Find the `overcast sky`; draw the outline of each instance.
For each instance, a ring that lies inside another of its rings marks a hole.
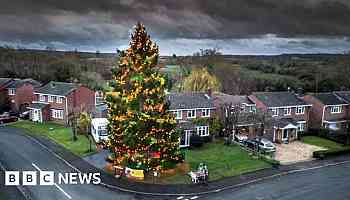
[[[0,0],[0,45],[4,44],[29,48],[44,48],[49,45],[61,50],[72,50],[76,48],[82,51],[89,51],[114,52],[117,48],[122,49],[126,47],[134,24],[139,21],[145,24],[151,36],[159,44],[161,55],[170,55],[174,53],[178,55],[188,55],[205,48],[218,48],[226,54],[270,54],[293,53],[342,53],[350,50],[350,0],[344,0],[78,0]]]

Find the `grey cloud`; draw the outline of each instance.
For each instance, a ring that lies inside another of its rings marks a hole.
[[[187,39],[194,41],[201,39],[227,41],[233,39],[246,39],[262,38],[266,40],[265,35],[274,34],[280,38],[325,37],[323,38],[337,37],[342,38],[350,35],[350,0],[307,0],[303,1],[289,0],[222,0],[218,1],[210,0],[149,0],[145,1],[137,0],[37,0],[13,0],[6,2],[0,2],[0,41],[15,42],[30,44],[41,44],[49,43],[66,44],[61,46],[103,47],[111,44],[119,45],[121,41],[126,41],[133,25],[138,21],[145,23],[152,37],[160,41],[181,41],[177,39]],[[316,45],[299,42],[288,41],[286,47],[293,45],[312,46]],[[265,48],[279,48],[272,44],[264,44]]]

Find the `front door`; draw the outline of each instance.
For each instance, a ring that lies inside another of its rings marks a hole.
[[[183,134],[181,135],[180,142],[180,147],[189,147],[190,145],[190,139],[192,132],[191,130],[185,130]]]
[[[288,140],[289,130],[290,129],[283,129],[282,134],[282,141],[287,141]]]

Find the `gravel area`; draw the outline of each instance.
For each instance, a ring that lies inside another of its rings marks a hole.
[[[303,143],[299,141],[295,141],[288,144],[277,144],[276,147],[275,159],[279,161],[280,161],[281,164],[290,164],[304,161],[308,161],[313,159],[312,155],[314,151],[323,150],[327,150],[324,148],[320,147]]]

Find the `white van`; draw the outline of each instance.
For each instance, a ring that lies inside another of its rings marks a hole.
[[[106,118],[93,118],[91,122],[91,133],[94,138],[97,144],[99,142],[108,140],[108,133],[107,129],[108,121]]]

